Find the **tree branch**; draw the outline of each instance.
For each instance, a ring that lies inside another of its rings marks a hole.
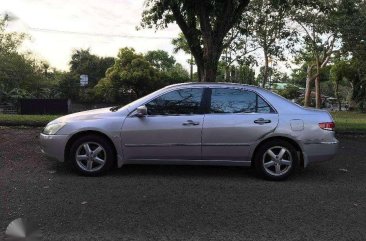
[[[190,26],[186,21],[179,6],[177,2],[173,2],[170,4],[170,8],[173,14],[178,25],[181,29],[183,33],[187,40],[189,47],[197,62],[202,61],[203,55],[202,46],[201,48],[199,36],[197,32],[196,26],[192,25],[196,23],[190,19]]]

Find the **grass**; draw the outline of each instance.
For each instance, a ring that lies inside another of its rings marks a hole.
[[[351,112],[347,112],[341,111],[343,112],[333,112],[331,113],[335,121],[336,125],[336,131],[341,132],[359,132],[366,133],[366,113]]]
[[[54,115],[16,115],[4,114],[0,114],[0,125],[7,126],[44,126],[49,122],[59,117],[60,116]]]

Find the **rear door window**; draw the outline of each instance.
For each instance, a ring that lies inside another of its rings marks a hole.
[[[211,91],[211,101],[210,106],[209,113],[224,113],[222,114],[231,113],[272,113],[273,109],[259,96],[254,92],[240,89],[228,88],[212,88]]]

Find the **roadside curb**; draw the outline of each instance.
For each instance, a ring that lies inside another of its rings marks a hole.
[[[336,136],[346,137],[347,136],[353,136],[366,137],[366,132],[354,132],[346,131],[344,132],[336,132]]]

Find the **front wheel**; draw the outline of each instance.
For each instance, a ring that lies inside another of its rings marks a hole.
[[[260,146],[255,155],[254,160],[256,169],[259,174],[266,179],[278,181],[283,180],[289,177],[294,171],[297,167],[299,160],[296,149],[292,144],[284,140],[272,140]]]
[[[104,173],[110,169],[115,161],[115,157],[113,149],[108,141],[104,138],[100,136],[96,135],[87,135],[79,138],[72,144],[70,150],[69,159],[74,170],[83,175],[90,176],[96,176]]]

